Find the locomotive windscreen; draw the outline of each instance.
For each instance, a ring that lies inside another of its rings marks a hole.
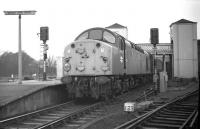
[[[89,39],[98,40],[110,43],[115,43],[115,36],[111,33],[103,29],[91,29],[87,31],[80,35],[76,40],[80,40]]]
[[[88,38],[88,32],[86,32],[82,34],[78,39],[79,40],[89,39]]]
[[[102,30],[91,30],[89,33],[89,39],[100,40],[102,40]]]

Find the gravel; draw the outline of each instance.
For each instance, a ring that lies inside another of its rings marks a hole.
[[[123,107],[125,102],[134,102],[134,101],[138,96],[142,95],[145,89],[153,87],[153,85],[151,84],[146,84],[148,85],[139,86],[129,92],[119,96],[111,100],[102,108],[105,112],[107,115],[101,118],[100,118],[85,128],[88,129],[112,129],[126,122],[135,118],[136,118],[137,114],[136,112],[128,113],[123,111],[124,109]],[[198,88],[198,83],[193,82],[186,85],[182,86],[182,88],[177,90],[177,89],[172,86],[171,85],[169,89],[168,87],[168,91],[163,93],[159,93],[159,94],[150,98],[149,99],[149,100],[158,101],[168,101],[178,96],[183,94],[194,90]]]

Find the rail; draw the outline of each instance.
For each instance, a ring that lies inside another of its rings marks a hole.
[[[137,126],[142,123],[142,122],[146,120],[155,114],[159,111],[168,106],[176,102],[183,100],[185,98],[198,93],[198,90],[197,90],[190,92],[183,95],[184,96],[179,96],[174,99],[171,101],[151,111],[136,118],[121,125],[113,129],[128,129],[133,128]],[[196,116],[197,118],[196,111],[193,111],[185,122],[181,127],[181,128],[185,127],[185,126],[191,118],[194,118],[195,119]],[[193,124],[194,122],[195,120],[193,120]],[[192,124],[191,125],[192,127]]]
[[[0,128],[3,124],[7,123],[10,123],[14,121],[19,121],[19,119],[24,119],[28,117],[29,118],[33,116],[37,115],[41,113],[47,112],[54,109],[58,108],[67,104],[70,104],[74,102],[72,101],[64,103],[54,106],[50,107],[35,111],[21,115],[17,116],[2,120],[0,120]]]
[[[33,128],[36,129],[40,129],[51,128],[55,128],[53,127],[58,125],[57,124],[64,122],[68,119],[72,118],[79,115],[83,113],[94,109],[104,104],[103,102],[99,102],[99,103],[91,105],[87,107],[85,107],[80,110],[74,112],[65,116],[50,122],[43,125],[39,127]]]

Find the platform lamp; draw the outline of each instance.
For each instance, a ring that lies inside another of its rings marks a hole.
[[[22,84],[22,58],[21,43],[21,15],[35,15],[36,11],[32,10],[28,11],[4,11],[4,14],[7,15],[18,15],[19,21],[19,30],[18,45],[18,84]]]

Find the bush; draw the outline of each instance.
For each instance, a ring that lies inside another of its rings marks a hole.
[[[34,80],[34,78],[30,76],[26,76],[25,75],[24,80]]]

